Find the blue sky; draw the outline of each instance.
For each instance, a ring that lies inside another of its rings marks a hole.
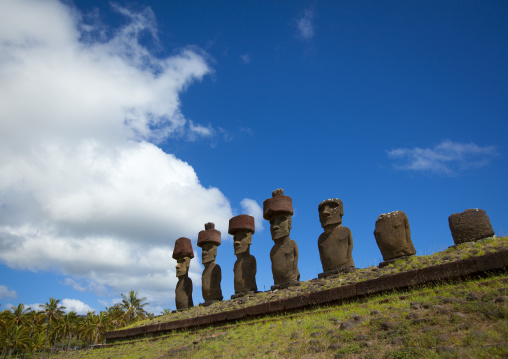
[[[194,244],[205,223],[212,220],[223,235],[217,258],[223,274],[222,288],[225,299],[233,294],[234,251],[226,226],[232,215],[250,213],[257,219],[251,250],[258,263],[257,283],[260,291],[273,285],[269,252],[272,245],[268,223],[261,218],[262,203],[278,187],[293,199],[294,211],[292,237],[299,245],[301,280],[310,280],[322,272],[317,245],[320,228],[317,206],[324,199],[338,197],[344,202],[343,224],[351,229],[354,240],[353,256],[357,267],[376,265],[383,259],[372,234],[377,216],[399,209],[407,214],[417,255],[431,254],[453,244],[447,221],[449,215],[470,208],[485,208],[497,235],[508,235],[507,178],[508,52],[508,4],[503,1],[345,1],[210,2],[188,1],[11,1],[0,3],[0,304],[2,309],[21,303],[34,306],[55,297],[77,312],[105,309],[133,288],[148,299],[152,313],[174,307],[175,262],[171,257],[173,242],[182,235],[192,239],[196,256],[191,265],[195,303],[202,302],[200,283],[200,249]]]

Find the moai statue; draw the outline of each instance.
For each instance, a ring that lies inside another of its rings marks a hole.
[[[247,215],[239,215],[230,219],[228,233],[234,236],[234,252],[237,257],[237,260],[234,265],[234,283],[235,295],[231,296],[234,298],[247,294],[257,292],[257,287],[255,278],[257,269],[256,264],[256,260],[254,256],[250,254],[250,247],[252,240],[252,236],[255,231],[254,217]]]
[[[263,203],[263,218],[270,221],[270,228],[272,239],[275,243],[270,252],[270,256],[272,265],[272,272],[274,280],[274,286],[272,286],[272,290],[299,284],[300,273],[298,267],[298,248],[296,242],[289,237],[293,212],[292,201],[290,197],[284,195],[283,189],[278,189],[272,192],[272,198],[266,199]]]
[[[456,245],[461,243],[473,241],[494,236],[494,232],[491,225],[490,220],[485,211],[481,209],[468,209],[461,213],[455,213],[449,216],[449,225],[454,242]]]
[[[318,246],[324,273],[320,273],[317,277],[321,278],[341,272],[347,272],[354,271],[355,267],[352,255],[353,245],[353,238],[350,229],[342,226],[343,204],[340,199],[335,198],[325,200],[318,205],[319,216],[321,224],[324,231],[318,238]]]
[[[205,223],[205,230],[199,232],[197,245],[202,248],[202,263],[205,267],[205,268],[202,274],[202,296],[205,301],[204,306],[212,304],[223,299],[221,288],[221,270],[220,266],[216,264],[215,260],[217,253],[217,248],[221,243],[221,235],[220,231],[216,230],[214,223]]]
[[[188,273],[191,259],[194,258],[194,255],[190,239],[182,237],[175,241],[174,249],[172,257],[177,260],[176,271],[176,275],[178,278],[178,282],[175,291],[175,301],[177,310],[184,310],[194,306],[192,296],[193,289],[192,280],[188,277]]]
[[[374,234],[377,244],[382,254],[384,262],[380,263],[379,267],[383,267],[398,258],[404,258],[417,254],[411,239],[410,230],[408,219],[405,213],[401,211],[396,211],[386,214],[382,214],[376,219]]]

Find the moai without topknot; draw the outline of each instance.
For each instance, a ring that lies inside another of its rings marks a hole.
[[[324,232],[318,237],[318,245],[320,257],[324,272],[319,274],[318,277],[321,278],[341,272],[347,272],[354,271],[355,267],[352,255],[353,245],[353,238],[350,229],[342,226],[343,204],[340,199],[334,198],[323,201],[318,205],[319,217]]]
[[[192,297],[193,287],[192,280],[188,277],[188,273],[191,259],[194,258],[194,255],[190,239],[182,237],[175,241],[174,249],[172,257],[177,260],[176,271],[176,275],[178,278],[178,282],[175,291],[175,301],[177,310],[184,310],[193,307],[193,301]]]
[[[454,242],[457,245],[465,242],[476,241],[485,238],[491,237],[495,235],[494,231],[491,225],[490,220],[485,211],[481,209],[468,209],[461,213],[455,213],[449,216],[449,225]]]
[[[396,211],[386,214],[382,214],[376,219],[374,234],[377,244],[383,257],[383,261],[379,265],[380,268],[399,258],[405,258],[416,254],[416,251],[412,242],[411,237],[409,223],[407,216],[403,211]]]
[[[272,290],[299,284],[300,273],[298,267],[298,248],[296,242],[289,237],[293,212],[292,201],[290,197],[284,195],[283,189],[278,189],[272,192],[272,198],[266,199],[263,203],[263,218],[270,221],[270,228],[272,239],[275,243],[270,252],[270,257],[272,265],[272,272],[274,280],[274,286],[272,286]]]
[[[237,259],[234,265],[234,286],[235,294],[232,298],[243,296],[243,295],[257,292],[257,287],[255,278],[257,270],[256,260],[254,256],[250,254],[250,248],[252,241],[252,236],[255,231],[254,217],[247,215],[239,215],[230,219],[228,233],[234,236],[234,252],[237,257]]]
[[[214,223],[205,223],[205,230],[199,232],[197,245],[202,248],[202,263],[205,268],[202,274],[202,296],[205,301],[202,305],[206,306],[222,300],[223,298],[221,288],[221,267],[215,263],[217,252],[217,248],[221,243],[221,235],[220,231],[216,230]]]

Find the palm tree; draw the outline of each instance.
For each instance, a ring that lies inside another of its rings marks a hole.
[[[35,330],[41,326],[44,321],[45,317],[44,313],[33,310],[32,310],[26,314],[27,319],[27,323],[30,323],[31,330],[30,331],[30,336],[31,338],[34,334]]]
[[[101,311],[98,316],[93,312],[89,312],[87,316],[85,324],[86,328],[85,331],[91,343],[93,339],[93,345],[97,345],[100,338],[103,342],[103,335],[104,331],[110,330],[112,327],[111,323],[108,319],[108,313],[105,311]]]
[[[128,324],[138,318],[146,318],[147,314],[143,307],[149,305],[149,303],[143,303],[147,299],[146,297],[138,298],[138,291],[130,290],[128,297],[122,293],[121,295],[123,299],[121,305],[125,312],[126,320]]]
[[[28,313],[31,309],[30,307],[26,308],[25,307],[24,305],[20,303],[17,307],[13,306],[11,308],[13,314],[13,318],[12,319],[14,324],[17,325],[23,325],[27,323],[27,319],[28,319],[27,315]]]
[[[63,337],[68,336],[68,343],[66,351],[68,351],[69,348],[72,335],[75,334],[78,322],[79,317],[78,317],[76,312],[72,311],[71,311],[64,316],[63,316],[62,320],[59,326],[59,330],[62,334]]]
[[[12,354],[13,350],[23,351],[29,348],[30,344],[30,338],[28,334],[27,328],[24,328],[20,325],[12,324],[9,328],[6,334],[5,348],[9,350],[8,358],[10,359]]]
[[[35,353],[44,349],[45,345],[45,336],[43,332],[42,331],[38,331],[34,333],[32,333],[31,342],[31,346],[32,358],[35,358]]]
[[[49,336],[49,330],[52,322],[57,320],[63,315],[65,307],[59,306],[60,300],[55,299],[50,297],[50,301],[45,304],[39,304],[43,308],[42,312],[46,314],[47,325],[46,342],[45,340],[44,352],[46,352],[48,338]]]
[[[108,315],[108,319],[111,324],[114,328],[115,331],[118,327],[124,326],[126,324],[125,317],[125,313],[122,308],[120,304],[115,304],[114,306],[107,308],[106,309]]]

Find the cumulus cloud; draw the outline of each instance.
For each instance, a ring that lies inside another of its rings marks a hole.
[[[17,297],[17,294],[15,290],[10,290],[4,285],[0,285],[0,299],[13,299]]]
[[[66,298],[61,301],[61,305],[65,307],[64,312],[69,313],[70,311],[74,311],[75,312],[79,315],[85,315],[89,312],[91,312],[96,311],[88,305],[79,300],[75,299],[70,299]]]
[[[65,298],[58,303],[59,307],[66,307],[62,310],[66,313],[70,313],[68,312],[73,311],[80,315],[85,315],[89,312],[95,311],[96,310],[85,303],[77,299],[73,299]],[[38,311],[43,309],[42,305],[46,303],[33,303],[25,305],[25,308],[32,308],[30,309]]]
[[[240,58],[243,64],[249,64],[251,61],[251,55],[249,53],[246,53],[241,55],[240,54]]]
[[[255,200],[246,198],[240,202],[242,208],[245,213],[253,217],[254,217],[255,223],[256,231],[260,231],[263,230],[263,213],[262,209],[258,203]]]
[[[412,171],[429,172],[447,174],[453,174],[468,169],[486,166],[497,153],[495,146],[480,146],[474,143],[460,143],[449,140],[445,140],[431,148],[398,148],[387,151],[387,156],[395,161],[394,166],[396,169]]]
[[[313,22],[314,16],[314,9],[306,9],[302,17],[296,20],[296,24],[298,33],[297,32],[298,37],[308,40],[314,37],[314,26]]]
[[[79,291],[90,291],[103,296],[109,287],[115,294],[137,289],[154,304],[172,302],[176,281],[171,256],[174,240],[182,236],[194,238],[205,222],[214,221],[220,231],[227,231],[227,219],[233,216],[229,202],[218,188],[202,186],[193,168],[187,163],[161,150],[156,144],[169,138],[199,138],[213,136],[214,129],[186,120],[180,109],[179,93],[212,71],[206,60],[206,55],[196,48],[185,48],[170,57],[157,58],[137,41],[143,31],[156,36],[155,19],[150,9],[138,13],[113,5],[116,10],[131,21],[107,38],[103,27],[83,23],[81,14],[56,0],[8,0],[0,2],[0,260],[11,268],[53,271],[69,276],[64,283]],[[189,272],[199,287],[201,265],[195,260]]]

